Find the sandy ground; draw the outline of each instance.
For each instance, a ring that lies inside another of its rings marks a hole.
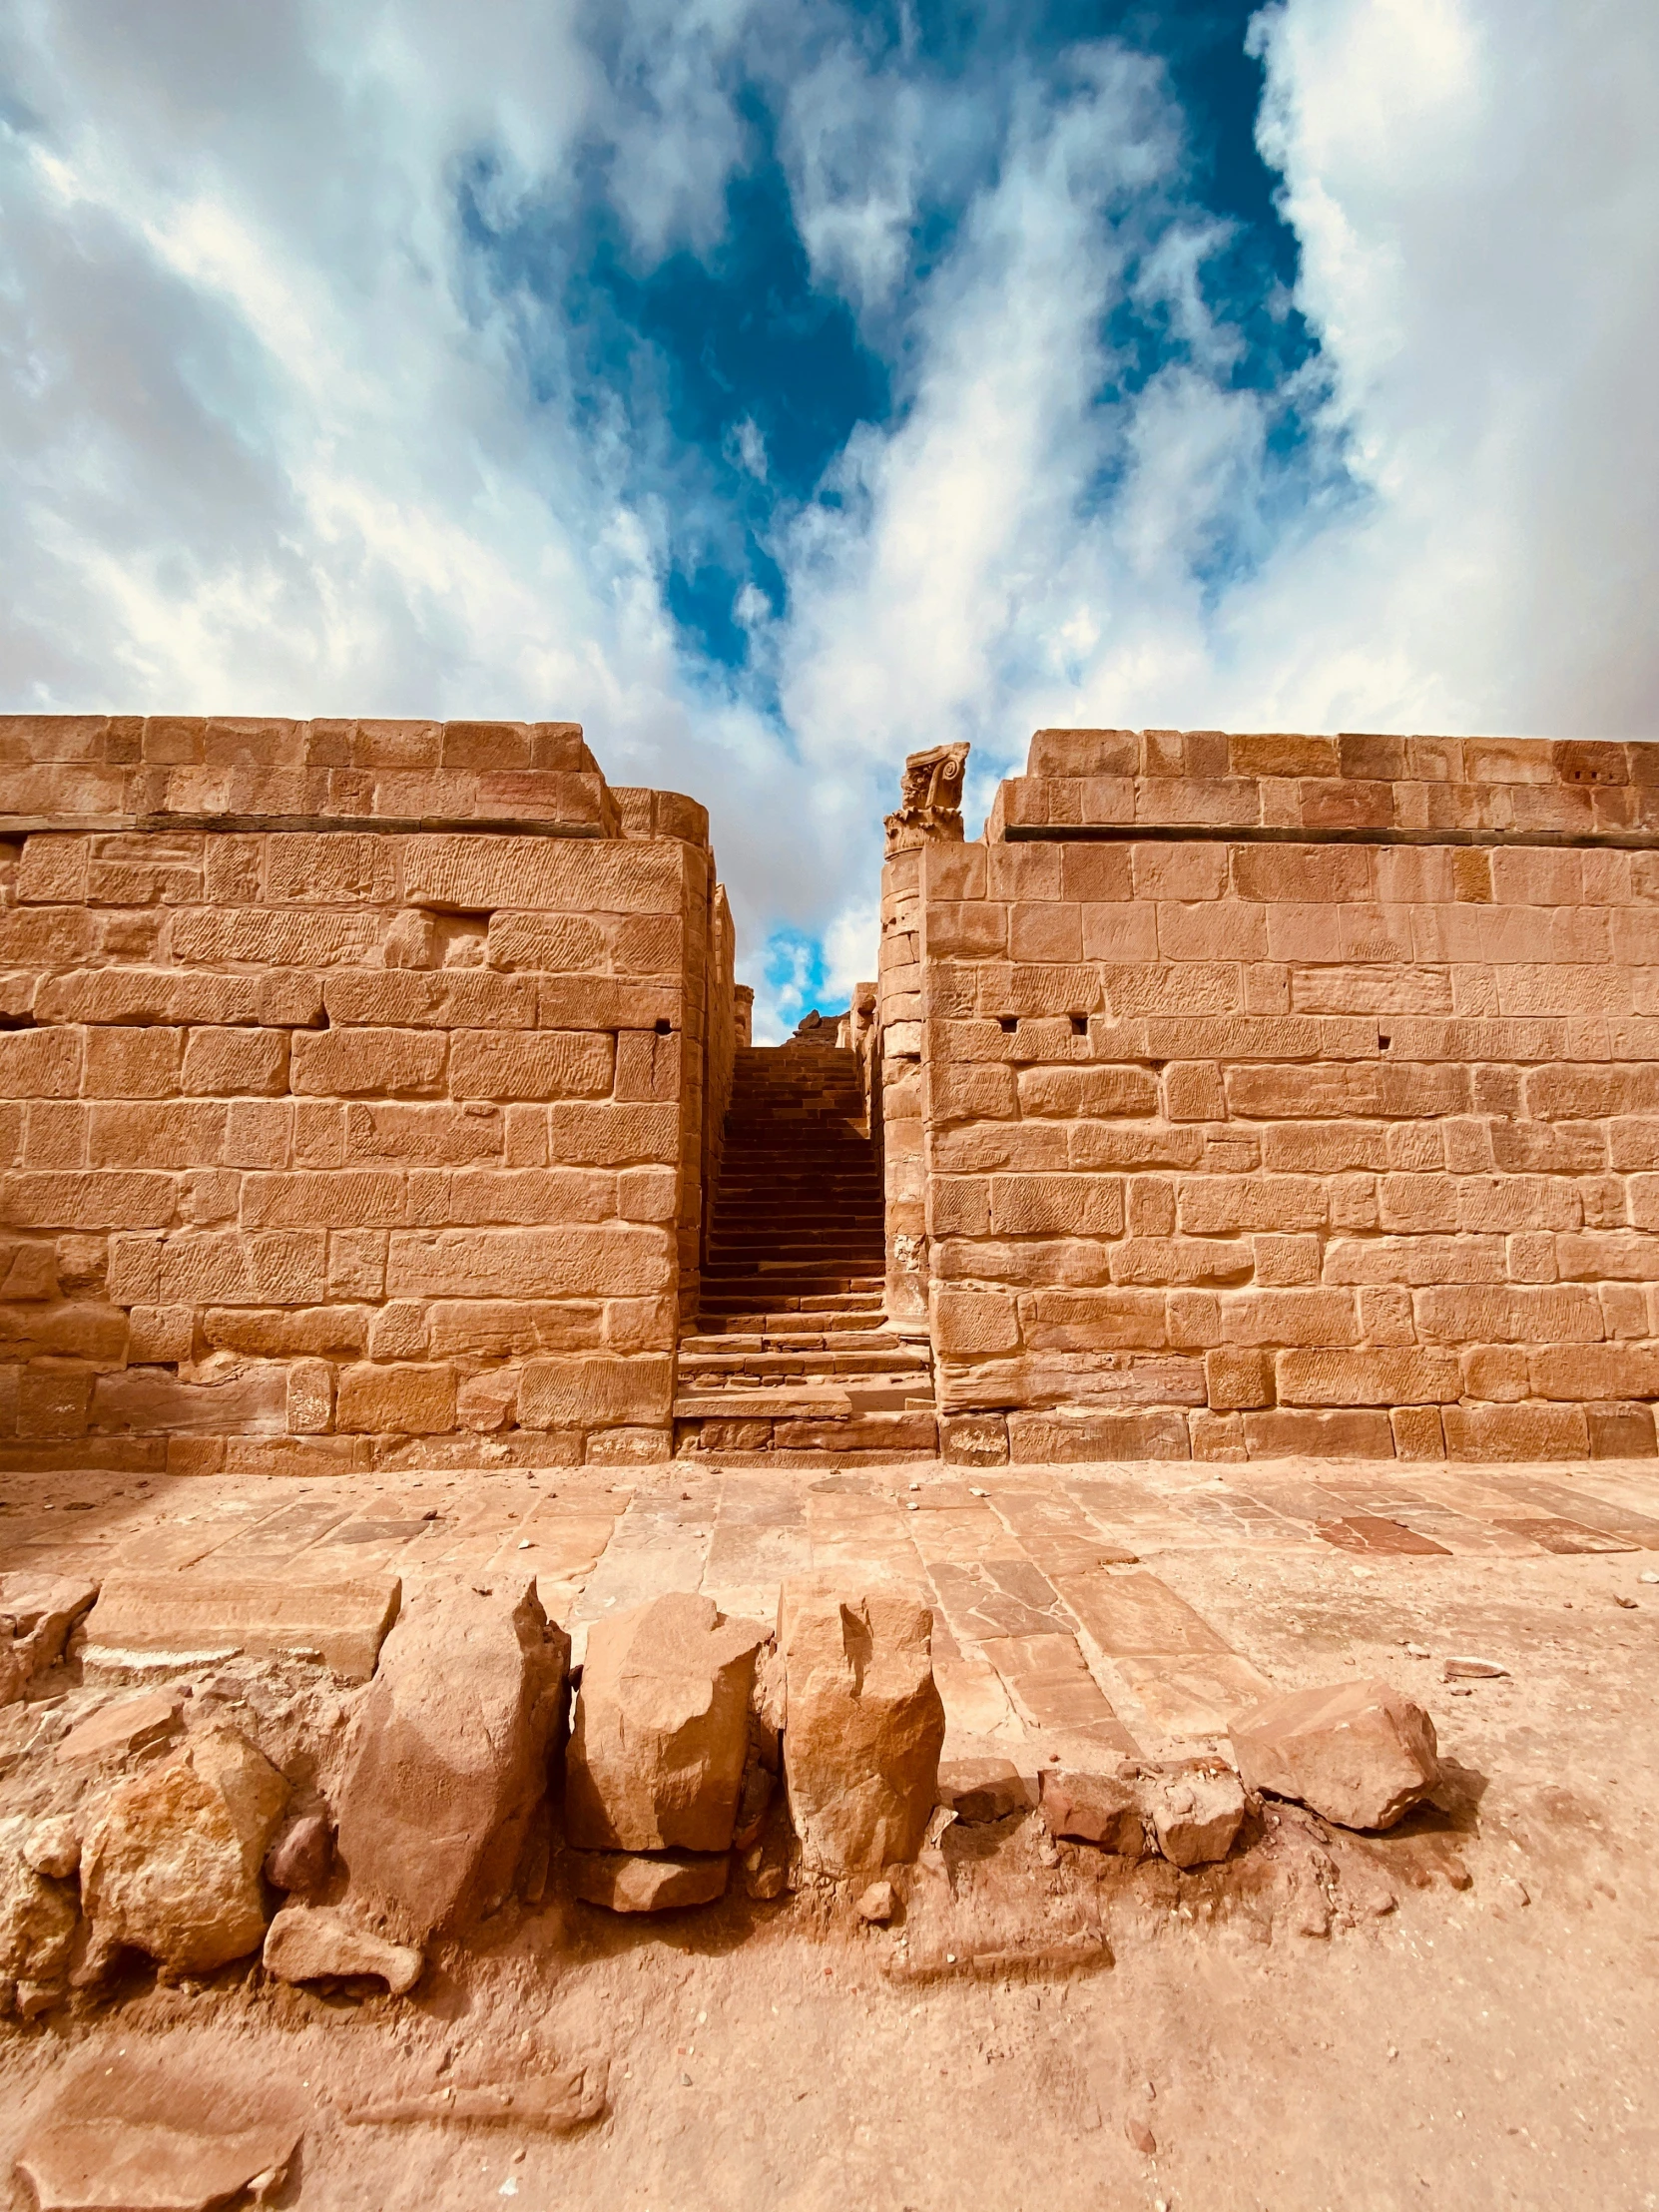
[[[504,1916],[485,1944],[436,1959],[412,1999],[282,1989],[246,1965],[187,1991],[136,1980],[115,2000],[0,2029],[0,2174],[70,2065],[105,2052],[166,2049],[300,2083],[312,2110],[296,2165],[273,2202],[311,2208],[496,2204],[670,2212],[686,2208],[1183,2207],[1383,2212],[1422,2204],[1633,2207],[1659,2205],[1659,1921],[1649,1835],[1659,1811],[1659,1592],[1656,1549],[1486,1548],[1439,1519],[1442,1553],[1363,1551],[1236,1513],[1233,1534],[1207,1501],[1258,1500],[1263,1471],[1115,1469],[974,1476],[991,1497],[964,1507],[954,1474],[921,1470],[949,1515],[1044,1486],[1074,1499],[1089,1476],[1140,1485],[1139,1564],[1217,1629],[1232,1651],[1278,1686],[1384,1672],[1429,1705],[1448,1766],[1444,1805],[1375,1843],[1253,1826],[1227,1866],[1182,1876],[1156,1862],[1130,1874],[1081,1847],[1045,1848],[1031,1820],[969,1833],[979,1890],[941,1908],[917,1871],[908,1921],[874,1932],[830,1889],[628,1924],[561,1901]],[[433,2081],[506,2062],[527,2032],[566,2063],[609,2061],[605,2116],[562,2138],[456,2124],[344,2125],[335,2098],[410,2068]],[[109,1478],[10,1479],[6,1564],[119,1547],[238,1501],[195,1484],[117,1497]],[[1526,1482],[1575,1483],[1602,1514],[1659,1509],[1659,1473],[1626,1468],[1479,1470],[1489,1529],[1538,1509]],[[986,1915],[1045,1893],[1095,1914],[1104,1939],[1069,1966],[1047,1963],[1035,1906],[1026,1958],[975,1964]],[[617,1530],[691,1505],[707,1558],[718,1558],[724,1501],[650,1484],[617,1501]],[[1160,1705],[1132,1695],[1146,1667],[1105,1651],[1084,1631],[1079,1645],[1103,1693],[1144,1744]],[[984,1730],[973,1643],[944,1624],[972,1720]],[[1511,1671],[1461,1688],[1441,1679],[1445,1655],[1475,1652]],[[603,1603],[614,1538],[570,1588],[569,1611]],[[916,1469],[893,1470],[880,1502],[903,1515]],[[1043,1739],[1015,1696],[1004,1738]],[[87,1499],[71,1539],[44,1515]],[[760,1524],[757,1497],[734,1490],[736,1517]],[[1282,1503],[1311,1473],[1284,1468]]]

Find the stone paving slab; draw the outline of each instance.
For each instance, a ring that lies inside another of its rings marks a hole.
[[[1166,1462],[960,1471],[910,1462],[830,1473],[669,1463],[605,1482],[602,1470],[518,1469],[309,1480],[11,1474],[0,1480],[0,1555],[9,1569],[142,1577],[154,1608],[177,1576],[183,1615],[202,1628],[204,1591],[247,1589],[263,1577],[301,1588],[394,1575],[407,1593],[447,1576],[534,1575],[549,1612],[571,1630],[579,1659],[592,1621],[669,1589],[704,1589],[727,1611],[771,1620],[782,1581],[805,1575],[827,1587],[907,1586],[935,1606],[935,1663],[954,1748],[990,1743],[1038,1758],[1211,1741],[1274,1680],[1247,1618],[1228,1629],[1181,1594],[1183,1559],[1259,1561],[1277,1552],[1328,1560],[1335,1593],[1349,1576],[1427,1575],[1458,1557],[1506,1575],[1525,1575],[1530,1563],[1659,1550],[1659,1462],[1519,1466],[1297,1461],[1214,1467]]]

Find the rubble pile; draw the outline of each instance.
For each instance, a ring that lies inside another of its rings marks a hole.
[[[375,1620],[394,1620],[364,1681],[358,1656],[333,1673],[316,1652],[195,1667],[147,1688],[115,1687],[77,1654],[106,1652],[94,1590],[66,1585],[8,1596],[5,1685],[18,1685],[0,1731],[0,2006],[27,2020],[79,1997],[101,2002],[127,1963],[148,1960],[163,1980],[197,1979],[257,1958],[276,1981],[414,1990],[436,1945],[468,1941],[498,1915],[559,1895],[604,1915],[640,1915],[709,1907],[739,1890],[753,1904],[807,1891],[891,1946],[890,1970],[1098,1952],[1104,1941],[1097,1901],[1052,1876],[1162,1863],[1171,1876],[1303,1842],[1318,1863],[1330,1832],[1387,1829],[1434,1788],[1439,1774],[1432,1721],[1401,1692],[1376,1681],[1271,1697],[1234,1722],[1230,1752],[1154,1760],[1059,1736],[1024,1765],[993,1750],[941,1762],[946,1722],[931,1663],[932,1613],[901,1589],[836,1590],[812,1577],[783,1585],[776,1624],[725,1616],[708,1596],[669,1592],[592,1626],[581,1667],[528,1577],[428,1589],[402,1609],[374,1592]]]

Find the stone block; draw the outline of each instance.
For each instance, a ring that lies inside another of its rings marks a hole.
[[[831,1875],[850,1875],[915,1858],[934,1804],[945,1718],[930,1664],[931,1612],[908,1597],[881,1591],[841,1598],[785,1581],[780,1600],[778,1636],[786,1677],[785,1771],[791,1810],[808,1865]]]
[[[615,1040],[611,1035],[577,1031],[539,1030],[529,1037],[504,1033],[457,1031],[451,1039],[449,1083],[453,1096],[505,1100],[551,1100],[606,1097],[612,1089],[615,1067]]]
[[[1248,1457],[1253,1460],[1298,1456],[1371,1459],[1393,1457],[1393,1440],[1386,1411],[1352,1408],[1331,1411],[1281,1409],[1247,1412],[1242,1416]]]
[[[455,1427],[455,1372],[443,1363],[384,1366],[367,1363],[342,1368],[338,1377],[335,1415],[335,1428],[346,1432],[423,1434],[444,1432]]]
[[[436,1093],[441,1087],[448,1042],[444,1035],[416,1029],[364,1028],[295,1033],[292,1045],[291,1085],[296,1094],[330,1097],[419,1095]]]
[[[673,1389],[673,1359],[664,1353],[628,1358],[599,1352],[528,1360],[522,1371],[519,1391],[519,1418],[522,1426],[537,1428],[574,1427],[585,1429],[623,1424],[661,1424],[669,1420]]]
[[[1368,1351],[1302,1350],[1279,1352],[1276,1361],[1277,1389],[1281,1405],[1348,1407],[1454,1401],[1462,1392],[1460,1362],[1451,1353],[1414,1348]]]
[[[1235,1348],[1212,1350],[1205,1355],[1205,1377],[1209,1406],[1219,1410],[1258,1409],[1276,1402],[1272,1357],[1264,1352]]]
[[[205,1570],[151,1575],[117,1569],[103,1578],[98,1600],[87,1620],[84,1664],[95,1674],[163,1666],[182,1668],[239,1653],[261,1658],[313,1652],[332,1673],[347,1681],[364,1681],[372,1674],[380,1647],[399,1611],[402,1587],[396,1576],[381,1574],[321,1580],[296,1575],[289,1570],[252,1577]]]
[[[573,1895],[581,1902],[615,1913],[647,1913],[680,1910],[715,1903],[726,1894],[731,1862],[729,1852],[705,1857],[688,1853],[642,1856],[621,1853],[573,1851],[567,1859]]]
[[[1579,1405],[1520,1403],[1448,1405],[1441,1409],[1448,1457],[1481,1460],[1565,1459],[1586,1456],[1590,1446],[1584,1410]]]
[[[1012,1464],[1041,1464],[1143,1459],[1184,1460],[1190,1457],[1190,1438],[1185,1414],[1176,1409],[1141,1410],[1079,1409],[1063,1407],[1048,1411],[1015,1410],[1008,1414],[1009,1457]]]
[[[189,1095],[212,1097],[237,1095],[277,1096],[287,1091],[289,1038],[286,1030],[250,1027],[192,1028],[186,1035],[181,1087]]]
[[[969,1467],[986,1467],[1008,1463],[1009,1443],[1006,1419],[999,1413],[974,1412],[946,1416],[939,1421],[939,1450],[941,1458],[946,1464]]]
[[[499,1576],[488,1593],[463,1585],[426,1592],[387,1639],[372,1683],[354,1718],[336,1807],[338,1850],[349,1872],[348,1902],[383,1915],[398,1939],[421,1941],[435,1930],[457,1928],[507,1895],[530,1816],[546,1790],[548,1752],[562,1724],[570,1640],[547,1621],[531,1582],[504,1587]]]
[[[1384,1681],[1373,1680],[1305,1690],[1266,1700],[1232,1725],[1231,1741],[1241,1776],[1251,1789],[1300,1802],[1342,1826],[1365,1830],[1389,1828],[1437,1784],[1439,1769],[1434,1725],[1420,1706]]]
[[[179,1757],[116,1786],[95,1812],[83,1841],[81,1872],[83,1908],[90,1925],[94,1959],[109,1960],[124,1946],[146,1951],[170,1974],[208,1972],[261,1946],[267,1928],[261,1871],[270,1836],[288,1798],[287,1781],[245,1736],[233,1728],[212,1728],[194,1736]]]
[[[749,1741],[749,1707],[757,1653],[767,1634],[763,1624],[726,1619],[709,1598],[677,1592],[592,1624],[565,1768],[565,1830],[578,1850],[724,1852],[731,1846]]]

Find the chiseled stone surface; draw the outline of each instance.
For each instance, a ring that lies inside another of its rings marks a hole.
[[[1230,1736],[1240,1772],[1251,1789],[1297,1800],[1343,1826],[1359,1829],[1387,1829],[1435,1786],[1439,1772],[1435,1726],[1423,1707],[1385,1681],[1371,1680],[1292,1692],[1265,1702],[1235,1723]]]
[[[749,1711],[757,1651],[768,1636],[762,1623],[727,1619],[707,1596],[679,1591],[598,1622],[591,1628],[565,1765],[565,1822],[570,1844],[583,1850],[722,1852],[732,1844],[749,1740]]]

